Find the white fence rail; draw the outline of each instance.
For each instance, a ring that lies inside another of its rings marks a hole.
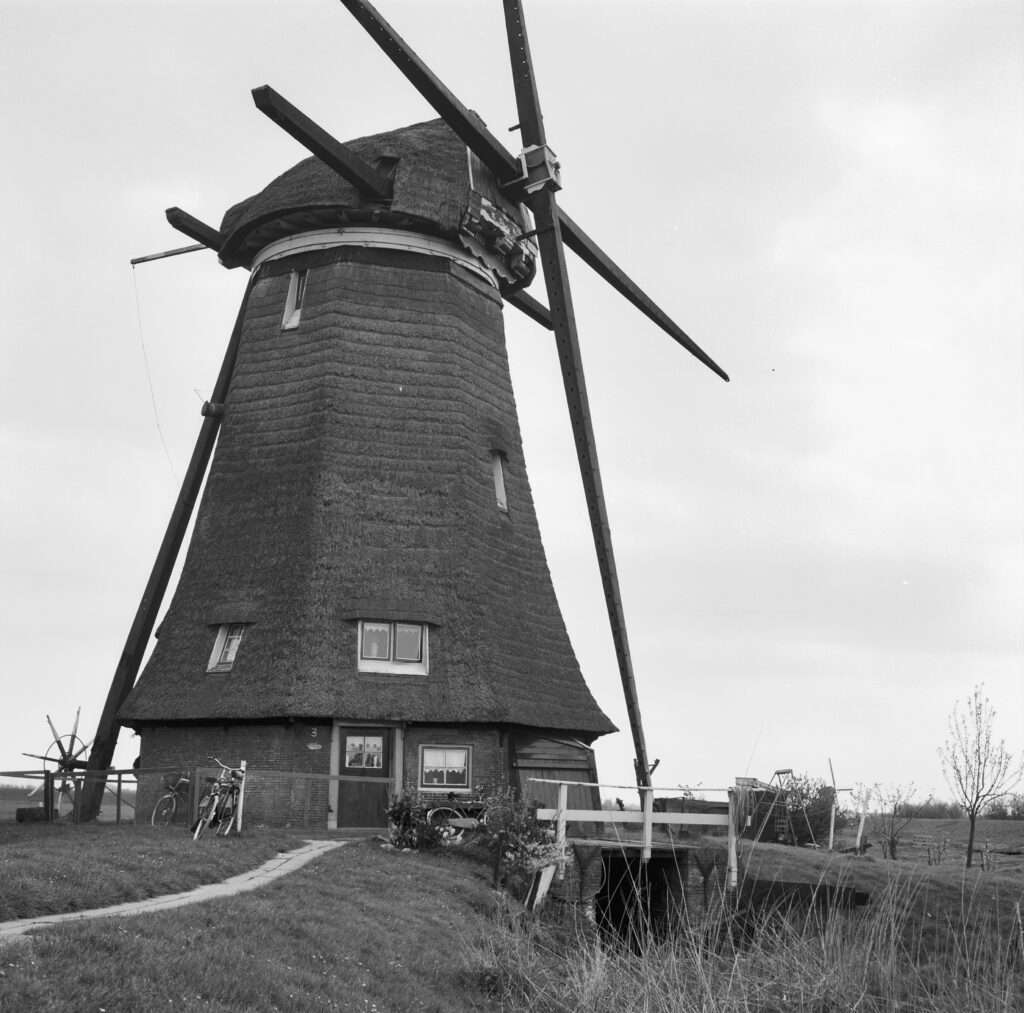
[[[647,862],[651,857],[653,846],[653,827],[658,826],[702,826],[727,828],[727,887],[735,889],[738,879],[738,855],[736,825],[736,794],[733,789],[728,789],[728,812],[724,814],[704,813],[654,813],[654,787],[639,787],[643,802],[641,811],[569,809],[568,804],[568,788],[572,786],[593,787],[616,787],[587,782],[530,778],[533,782],[558,785],[558,800],[555,808],[539,808],[536,814],[538,820],[555,823],[557,842],[564,847],[567,840],[567,824],[572,822],[617,823],[641,824],[641,859]]]

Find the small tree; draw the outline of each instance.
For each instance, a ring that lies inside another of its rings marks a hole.
[[[946,780],[969,819],[969,834],[966,857],[966,867],[972,865],[977,816],[991,803],[1012,791],[1024,772],[1024,762],[1014,761],[1013,754],[1006,749],[1004,740],[995,741],[993,731],[996,711],[978,684],[974,689],[963,712],[956,704],[949,720],[949,738],[939,751]]]
[[[876,784],[873,793],[879,804],[879,811],[872,816],[872,831],[881,839],[884,857],[895,860],[902,834],[914,817],[913,811],[910,804],[915,793],[914,785],[882,787]]]

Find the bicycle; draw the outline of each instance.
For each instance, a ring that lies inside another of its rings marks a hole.
[[[245,767],[244,760],[239,768],[233,768],[224,764],[216,757],[209,757],[221,767],[221,773],[216,777],[206,777],[208,789],[199,804],[199,814],[192,828],[193,839],[197,840],[206,828],[216,824],[218,833],[226,837],[237,825],[241,807],[241,798],[245,775]]]
[[[451,792],[446,802],[427,811],[427,823],[439,830],[445,843],[458,843],[466,831],[478,830],[490,826],[493,831],[500,831],[511,818],[511,806],[504,801],[460,800]]]
[[[190,778],[178,774],[176,782],[172,784],[169,776],[165,775],[164,782],[166,793],[157,800],[153,808],[151,816],[151,825],[155,827],[170,825],[174,820],[180,800],[184,804],[185,791],[190,784]]]

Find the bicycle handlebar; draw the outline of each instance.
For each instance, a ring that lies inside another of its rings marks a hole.
[[[225,764],[217,757],[210,755],[208,759],[212,760],[220,766],[224,772],[239,778],[243,777],[245,772],[240,768],[235,768]]]

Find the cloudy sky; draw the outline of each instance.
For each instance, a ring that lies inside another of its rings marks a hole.
[[[526,7],[549,139],[563,163],[563,206],[733,377],[724,385],[570,257],[579,328],[649,750],[661,763],[656,784],[716,786],[789,767],[827,778],[830,757],[840,783],[916,783],[919,795],[949,796],[936,755],[952,705],[983,681],[1010,746],[1024,750],[1024,371],[1023,346],[1024,15],[1020,3],[531,0]],[[0,114],[6,150],[0,168],[4,321],[0,333],[0,769],[20,768],[49,741],[45,714],[67,731],[78,706],[91,736],[197,432],[246,279],[205,252],[130,268],[128,259],[187,242],[164,223],[163,208],[176,204],[216,226],[224,211],[306,154],[253,107],[249,89],[268,82],[342,140],[431,118],[433,113],[333,0],[290,2],[0,2]],[[602,781],[629,783],[632,753],[552,337],[509,308],[508,341],[533,490],[561,607],[592,691],[623,731],[597,747]],[[501,137],[516,118],[499,0],[380,0],[381,9],[457,95]],[[138,745],[126,731],[117,758],[130,764]]]

